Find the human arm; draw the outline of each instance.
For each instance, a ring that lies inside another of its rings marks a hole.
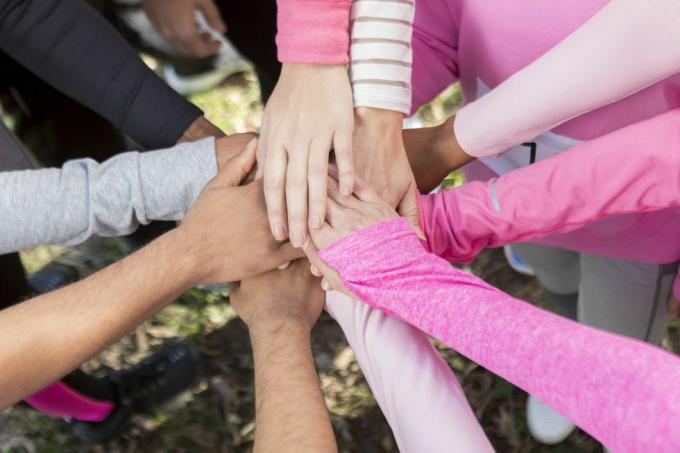
[[[286,270],[277,270],[242,281],[231,293],[230,300],[235,310],[248,326],[254,355],[256,403],[256,426],[254,452],[278,451],[283,452],[309,451],[320,452],[336,452],[337,448],[328,413],[320,389],[311,349],[310,332],[323,307],[324,296],[318,285],[318,280],[309,273],[306,259],[293,262]]]
[[[570,119],[635,93],[680,71],[680,3],[674,0],[654,0],[642,2],[635,0],[614,0],[609,2],[587,22],[545,54],[496,87],[491,92],[463,108],[457,114],[453,130],[463,150],[474,158],[495,155],[531,139]]]
[[[0,407],[6,407],[56,380],[126,333],[182,292],[196,285],[236,280],[261,273],[299,256],[291,247],[268,240],[258,232],[269,234],[262,204],[258,205],[248,196],[254,185],[235,187],[249,171],[254,162],[254,147],[231,160],[206,187],[180,226],[157,240],[147,247],[82,281],[16,305],[0,312],[0,336],[5,345],[0,352],[0,384],[3,390],[0,400]],[[252,238],[252,246],[244,251],[243,242]]]
[[[374,219],[385,216],[372,208],[357,216],[357,211],[344,218],[347,205],[340,201],[340,211],[331,214],[330,225],[313,239],[321,248],[334,238],[342,237],[358,225],[371,224],[359,232],[332,243],[320,252],[321,262],[314,258],[314,263],[333,282],[333,268],[341,277],[338,284],[369,305],[408,322],[521,388],[539,397],[612,449],[619,451],[671,451],[680,439],[674,423],[679,411],[675,402],[679,392],[675,383],[680,376],[680,361],[669,353],[631,339],[592,329],[544,311],[507,295],[467,273],[452,267],[445,261],[427,252],[403,219],[394,219],[375,224]]]
[[[467,183],[457,188],[423,196],[419,200],[422,227],[425,232],[428,250],[448,260],[463,262],[470,261],[484,248],[501,246],[512,242],[533,240],[555,233],[566,233],[601,219],[631,213],[644,213],[680,205],[677,195],[680,189],[680,156],[674,151],[680,147],[680,110],[675,110],[590,141],[581,143],[570,150],[554,157],[514,171],[488,181]]]
[[[169,149],[144,153],[132,152],[121,154],[100,164],[90,159],[81,159],[68,162],[61,168],[7,172],[0,172],[0,186],[4,187],[0,195],[0,211],[3,221],[0,225],[0,252],[4,253],[28,248],[43,244],[72,245],[83,241],[94,235],[107,236],[118,236],[131,233],[141,224],[146,224],[153,220],[181,220],[207,182],[215,176],[217,169],[243,150],[247,142],[252,140],[253,134],[240,134],[219,139],[206,139],[199,142],[179,145]]]
[[[453,451],[465,451],[481,453],[494,451],[476,417],[456,376],[423,332],[399,319],[386,314],[337,291],[331,291],[326,294],[326,309],[341,327],[371,390],[392,431],[399,451],[406,453],[426,451],[430,453],[447,453]]]
[[[144,147],[159,148],[175,144],[186,130],[201,116],[201,111],[176,93],[148,68],[134,51],[104,18],[82,0],[2,0],[0,4],[0,49],[55,88],[104,117]]]

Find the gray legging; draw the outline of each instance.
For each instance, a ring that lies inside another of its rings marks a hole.
[[[535,270],[537,278],[549,293],[557,311],[584,324],[649,342],[658,345],[663,338],[669,318],[667,304],[671,294],[674,277],[677,272],[677,263],[659,265],[593,255],[533,244],[522,243],[511,245],[514,251]]]

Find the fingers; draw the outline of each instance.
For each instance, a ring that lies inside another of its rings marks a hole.
[[[268,149],[268,155],[265,161],[264,168],[264,193],[270,227],[273,235],[277,240],[282,241],[286,239],[288,235],[287,224],[287,217],[285,201],[285,182],[287,162],[287,155],[282,145],[278,145],[273,149]]]
[[[309,225],[310,229],[315,229],[319,228],[323,225],[325,214],[327,187],[328,162],[331,139],[326,140],[315,140],[310,147],[308,170],[309,206]]]
[[[380,195],[369,184],[359,177],[355,177],[354,184],[354,188],[353,192],[356,197],[360,200],[367,203],[372,203],[376,204],[384,202]]]
[[[217,180],[221,183],[228,185],[226,186],[236,187],[243,181],[256,163],[257,138],[253,138],[247,145],[243,151],[231,159],[227,163],[222,169],[218,171],[218,175]]]
[[[353,188],[354,170],[353,166],[352,145],[352,127],[340,128],[335,131],[333,139],[333,145],[338,171],[338,179],[342,194],[347,195],[351,195]]]
[[[258,179],[262,178],[264,174],[264,168],[266,160],[267,153],[268,135],[268,129],[267,127],[266,114],[262,121],[262,126],[260,130],[260,133],[257,151],[257,158],[258,166],[255,178]]]
[[[302,247],[307,237],[307,191],[308,185],[307,181],[308,173],[308,147],[304,146],[296,146],[294,150],[289,153],[290,158],[288,163],[285,188],[285,194],[287,206],[288,218],[288,226],[290,233],[290,240],[293,246],[298,247]]]
[[[414,230],[421,240],[425,240],[425,236],[420,226],[420,222],[417,198],[418,192],[414,181],[409,189],[400,203],[397,209],[398,213],[405,218]]]
[[[227,28],[223,20],[218,8],[213,0],[206,0],[201,2],[200,9],[204,16],[208,24],[216,31],[223,34],[227,32]]]
[[[339,276],[336,270],[327,264],[319,257],[317,247],[309,240],[305,245],[304,250],[307,257],[311,264],[312,273],[316,276],[323,276],[321,286],[325,291],[329,291],[333,289],[345,289]]]

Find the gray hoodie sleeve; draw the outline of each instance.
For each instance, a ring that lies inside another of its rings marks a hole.
[[[179,145],[168,149],[144,153],[132,152],[123,153],[100,164],[91,159],[80,159],[67,162],[61,169],[26,170],[0,173],[0,254],[46,244],[71,245],[79,243],[94,235],[107,236],[125,235],[132,232],[141,224],[146,224],[153,220],[180,220],[195,200],[206,183],[215,176],[217,169],[214,138],[207,138],[197,142]]]

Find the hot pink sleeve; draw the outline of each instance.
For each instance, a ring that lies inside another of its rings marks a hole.
[[[345,64],[349,62],[349,22],[352,0],[277,0],[277,34],[276,39],[279,61],[287,63],[332,64]]]
[[[426,236],[428,250],[448,260],[464,262],[471,260],[484,248],[500,246],[512,242],[533,240],[550,234],[568,232],[600,219],[630,213],[640,213],[680,206],[680,153],[676,152],[680,147],[680,109],[630,126],[597,139],[580,144],[566,152],[485,182],[471,182],[458,188],[420,197],[421,225]]]
[[[673,452],[680,444],[680,430],[676,428],[680,413],[680,360],[669,353],[638,341],[590,328],[542,310],[509,296],[472,275],[452,267],[445,261],[427,252],[404,219],[400,218],[366,228],[335,243],[321,251],[321,257],[338,271],[347,288],[368,305],[410,323],[493,372],[546,402],[613,450],[619,452]]]
[[[459,143],[466,152],[475,157],[495,155],[531,139],[570,119],[628,96],[680,71],[680,3],[676,0],[612,0],[587,22],[544,55],[499,85],[486,95],[461,109],[457,114],[454,129]]]

